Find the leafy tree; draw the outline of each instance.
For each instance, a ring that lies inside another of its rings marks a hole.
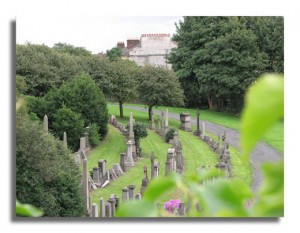
[[[143,103],[148,105],[148,110],[149,120],[151,120],[151,112],[153,107],[156,106],[166,105],[171,106],[179,106],[183,105],[184,97],[183,90],[181,89],[179,81],[174,72],[170,70],[165,69],[161,67],[146,66],[142,68],[138,74],[139,78],[139,83],[138,90],[140,99]]]
[[[120,112],[120,117],[124,117],[123,110],[123,105],[126,100],[133,99],[137,94],[136,90],[138,82],[137,84],[136,74],[138,70],[137,66],[134,62],[127,60],[118,60],[111,63],[111,68],[110,73],[104,85],[107,85],[106,88],[108,91],[107,96],[114,100],[118,100]]]
[[[100,141],[99,134],[98,135],[99,127],[97,126],[98,125],[94,123],[90,125],[89,130],[89,141],[92,146],[96,146],[99,145]]]
[[[56,139],[50,134],[46,135],[43,130],[42,125],[38,122],[32,122],[26,115],[17,113],[16,138],[16,198],[22,203],[30,204],[44,211],[44,216],[59,217],[79,217],[84,215],[84,207],[80,182],[80,173],[79,168],[76,164],[74,158],[70,155],[71,151],[63,146],[62,142]]]
[[[77,150],[79,147],[79,140],[81,135],[83,135],[84,127],[84,122],[80,114],[74,112],[70,109],[63,105],[63,107],[57,110],[55,114],[53,116],[53,120],[52,127],[54,130],[55,135],[59,137],[62,141],[64,132],[68,133],[67,134],[67,137],[68,145],[73,151]]]
[[[92,53],[84,48],[82,47],[76,47],[72,45],[65,43],[59,43],[61,42],[57,43],[52,47],[56,50],[60,52],[67,53],[71,54],[69,55],[80,56],[91,56]]]
[[[43,97],[27,96],[25,98],[29,113],[34,113],[42,120],[45,114],[47,114],[47,109],[46,111],[47,105]]]
[[[84,125],[87,126],[93,123],[97,124],[99,127],[99,132],[102,138],[106,136],[107,132],[108,112],[106,102],[103,94],[94,81],[89,76],[85,74],[81,74],[69,82],[64,84],[58,89],[54,89],[47,93],[44,98],[46,102],[47,106],[47,113],[49,120],[49,127],[52,127],[53,118],[53,114],[55,114],[56,110],[60,108],[64,105],[75,113],[80,114],[84,121]]]
[[[81,72],[81,68],[70,54],[64,53],[59,52],[55,50],[44,45],[37,45],[28,44],[24,45],[16,45],[16,74],[19,75],[24,76],[27,85],[27,89],[25,93],[30,95],[37,96],[42,96],[46,94],[50,89],[54,87],[59,87],[63,83],[71,79],[76,75],[77,75]]]
[[[122,50],[120,48],[116,47],[115,47],[111,49],[106,51],[106,55],[109,59],[111,61],[115,61],[121,58],[122,54]]]
[[[135,122],[133,125],[134,138],[137,148],[140,148],[140,139],[148,136],[147,129],[147,124],[140,122]],[[129,130],[129,124],[126,125],[127,130]]]
[[[23,76],[17,75],[16,78],[16,93],[17,97],[21,95],[22,94],[24,94],[27,88],[26,81],[25,83],[25,78]]]
[[[173,50],[168,58],[180,79],[183,88],[186,94],[188,104],[202,104],[205,96],[210,108],[214,110],[222,110],[227,109],[234,112],[239,112],[242,107],[244,94],[248,86],[253,83],[258,75],[283,64],[283,45],[283,25],[280,27],[280,18],[275,22],[273,17],[266,18],[254,17],[184,17],[184,20],[177,25],[177,32],[172,39],[177,42],[178,47]],[[265,30],[259,28],[266,28],[271,24],[273,29]],[[282,35],[277,43],[275,36]],[[269,64],[274,64],[273,68]],[[195,100],[199,97],[199,102]]]

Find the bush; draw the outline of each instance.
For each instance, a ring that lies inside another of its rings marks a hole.
[[[55,135],[59,137],[62,141],[63,139],[63,135],[65,131],[67,134],[67,139],[68,147],[69,147],[74,151],[78,150],[79,148],[80,142],[80,138],[83,134],[84,128],[83,130],[84,124],[84,122],[80,114],[78,114],[74,112],[70,109],[65,106],[62,107],[64,108],[59,109],[53,116],[53,127]]]
[[[24,94],[25,90],[26,92],[27,86],[25,81],[25,77],[18,75],[16,75],[16,95],[18,96],[22,94]]]
[[[36,206],[44,211],[45,216],[52,217],[80,217],[84,215],[84,202],[80,182],[80,173],[79,168],[76,164],[74,158],[70,155],[71,151],[64,146],[62,142],[56,139],[50,134],[46,135],[43,131],[42,125],[38,122],[32,122],[26,115],[17,113],[16,138],[16,198],[22,203],[27,203]]]
[[[140,148],[140,139],[146,137],[148,135],[147,130],[147,124],[140,122],[136,122],[133,124],[134,138],[135,141],[137,148],[141,149]],[[128,123],[126,127],[127,129],[128,131],[129,129],[129,125]]]
[[[173,139],[173,135],[176,130],[175,128],[170,128],[166,134],[165,137],[165,141],[168,143],[170,139]]]
[[[42,120],[45,114],[47,114],[46,109],[46,103],[42,97],[28,96],[25,97],[27,108],[28,106],[28,111],[31,112],[36,113],[37,116]]]
[[[99,145],[100,141],[98,130],[99,127],[94,123],[90,125],[89,134],[89,141],[91,146],[95,146]]]

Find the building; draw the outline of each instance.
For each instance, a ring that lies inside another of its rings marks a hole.
[[[124,42],[119,42],[116,46],[122,49],[122,56],[136,62],[138,65],[143,66],[147,64],[157,66],[161,66],[166,68],[171,69],[171,64],[168,64],[166,60],[166,55],[170,53],[171,49],[177,47],[176,43],[171,40],[170,34],[142,34],[140,39],[134,38],[136,39],[128,39],[126,48]]]

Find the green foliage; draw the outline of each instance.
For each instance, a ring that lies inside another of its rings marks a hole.
[[[44,216],[59,217],[69,217],[82,216],[84,213],[84,208],[81,188],[80,183],[80,171],[73,158],[70,150],[64,147],[62,142],[56,139],[50,134],[46,135],[43,130],[42,125],[38,122],[32,122],[26,115],[22,114],[18,111],[17,115],[16,136],[16,198],[22,203],[28,203],[44,211]]]
[[[111,49],[106,51],[106,55],[109,59],[111,61],[115,61],[121,58],[122,54],[122,50],[120,48],[116,47],[115,47]]]
[[[53,115],[56,111],[64,105],[75,113],[80,114],[83,120],[85,126],[95,123],[99,126],[99,133],[101,137],[105,137],[107,133],[108,112],[104,96],[100,89],[98,88],[96,84],[87,74],[82,74],[77,76],[72,80],[70,82],[66,83],[56,90],[54,89],[47,93],[44,98],[47,104],[47,112],[49,120],[49,124],[52,128]]]
[[[27,105],[29,113],[34,113],[42,120],[45,114],[47,114],[46,107],[47,109],[46,103],[44,99],[45,98],[40,97],[30,96],[25,96],[26,105]]]
[[[45,213],[39,209],[31,205],[27,204],[22,204],[18,201],[16,199],[16,215],[22,217],[40,217]]]
[[[176,130],[175,128],[170,128],[166,134],[165,137],[165,141],[168,143],[170,139],[173,139],[173,135]]]
[[[99,135],[98,130],[99,132],[99,128],[97,124],[94,123],[90,125],[89,130],[89,141],[92,146],[96,146],[99,145],[100,141]]]
[[[283,75],[268,74],[261,77],[254,86],[250,88],[247,94],[245,101],[245,107],[242,114],[242,120],[241,131],[242,135],[241,140],[242,146],[244,150],[244,153],[248,155],[258,140],[260,140],[264,133],[273,125],[280,119],[284,116],[284,94]]]
[[[19,75],[24,76],[27,85],[27,89],[25,93],[30,95],[37,96],[42,96],[46,94],[50,89],[54,87],[59,87],[63,83],[73,78],[73,77],[81,72],[81,68],[70,54],[64,53],[59,52],[54,49],[48,47],[44,45],[37,45],[28,44],[24,45],[16,45],[16,74]]]
[[[177,27],[177,32],[172,39],[177,42],[178,47],[172,50],[169,60],[180,79],[181,84],[184,90],[189,106],[193,105],[196,107],[209,105],[211,110],[226,110],[237,114],[243,106],[243,99],[246,89],[254,82],[257,75],[266,72],[283,71],[283,17],[191,17],[184,17],[184,21],[180,21]]]
[[[26,82],[25,81],[25,77],[18,75],[16,75],[16,93],[17,97],[21,95],[19,94],[24,94],[27,88]]]
[[[82,47],[75,47],[72,45],[65,43],[56,43],[53,47],[53,49],[63,53],[67,53],[71,55],[78,56],[91,56],[91,52]]]
[[[165,69],[161,67],[146,66],[141,68],[139,74],[139,82],[138,90],[140,99],[144,104],[148,105],[148,109],[149,119],[151,119],[151,111],[154,106],[159,106],[164,105],[175,106],[175,105],[179,106],[183,105],[184,97],[182,89],[181,89],[179,81],[174,72],[170,70]]]
[[[148,134],[147,129],[147,124],[146,124],[142,122],[134,122],[133,127],[134,135],[134,139],[137,147],[140,148],[140,139],[143,138],[147,137]],[[129,122],[126,126],[127,130],[129,130]]]
[[[52,125],[55,135],[59,137],[62,141],[63,139],[63,135],[65,131],[67,134],[67,142],[68,146],[73,150],[71,151],[76,151],[79,147],[80,138],[83,134],[84,121],[83,120],[80,114],[74,112],[70,109],[63,105],[62,108],[58,109],[54,115],[53,113],[53,120]]]

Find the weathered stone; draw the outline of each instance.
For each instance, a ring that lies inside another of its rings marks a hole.
[[[89,131],[89,127],[86,127],[86,131],[84,134],[85,140],[85,147],[88,152],[90,150],[89,137],[89,133],[87,131]]]
[[[89,190],[88,173],[88,168],[87,159],[83,159],[82,162],[83,166],[82,177],[82,181],[83,193],[85,200],[85,209],[87,214],[88,214],[90,209],[89,208]]]
[[[123,175],[123,171],[120,165],[118,164],[114,164],[113,166],[113,170],[114,170],[117,176],[119,176]]]
[[[180,123],[180,129],[191,132],[192,131],[191,126],[190,119],[191,121],[190,114],[188,113],[181,113],[180,116],[181,125]]]
[[[200,124],[202,125],[201,130],[201,137],[204,138],[205,136],[205,123],[203,122]]]
[[[134,193],[135,185],[131,184],[132,185],[128,185],[129,193],[128,191],[129,197],[130,200],[134,199]]]
[[[170,161],[166,161],[165,166],[165,176],[168,176],[170,174],[171,170],[171,162]]]
[[[81,137],[80,140],[80,150],[85,151],[86,147],[86,141],[85,137]]]
[[[185,216],[186,214],[185,202],[184,204],[182,201],[179,205],[179,207],[178,212],[179,216]]]
[[[142,196],[144,192],[147,187],[149,182],[147,170],[147,166],[145,164],[144,169],[144,177],[142,181],[141,191],[140,192]]]
[[[94,167],[93,170],[93,179],[95,183],[100,183],[99,172],[99,167]]]
[[[155,156],[153,150],[150,158],[151,162],[151,179],[153,179],[154,175],[154,164]]]
[[[107,186],[110,182],[111,181],[107,180],[101,185],[101,188],[103,188]]]
[[[93,203],[92,208],[92,217],[98,217],[98,205],[95,203]]]
[[[158,161],[154,161],[154,168],[153,179],[154,179],[159,177],[159,172],[160,166]]]
[[[105,201],[103,197],[101,197],[100,200],[100,217],[105,217]]]
[[[141,193],[137,193],[135,196],[136,201],[137,200],[141,200],[141,196],[142,198]]]
[[[173,143],[172,143],[175,148],[178,144],[179,142],[178,132],[176,130],[173,135]]]
[[[124,203],[128,201],[129,199],[129,189],[126,187],[125,186],[122,190],[122,202]]]
[[[120,156],[120,165],[122,169],[123,173],[124,172],[126,171],[126,167],[125,163],[126,153],[121,153]]]
[[[133,167],[134,165],[134,161],[132,155],[132,144],[133,144],[131,140],[130,140],[128,141],[127,142],[127,155],[125,161],[126,168],[129,167]]]
[[[48,119],[47,115],[44,115],[43,122],[44,120],[44,131],[47,135],[48,133]]]
[[[197,117],[197,128],[195,132],[194,131],[194,135],[199,136],[201,135],[200,126],[200,112],[198,108],[196,115]]]
[[[112,212],[111,204],[108,202],[106,202],[105,205],[105,217],[112,217],[112,213],[111,210]]]
[[[134,136],[133,125],[133,116],[132,112],[130,112],[130,116],[129,129],[129,138],[130,140],[134,140]]]
[[[64,132],[63,137],[63,143],[66,148],[67,146],[67,134],[68,133]]]
[[[115,195],[111,195],[108,201],[111,205],[111,216],[114,217],[115,215],[116,209],[115,208],[116,200],[114,196]]]

